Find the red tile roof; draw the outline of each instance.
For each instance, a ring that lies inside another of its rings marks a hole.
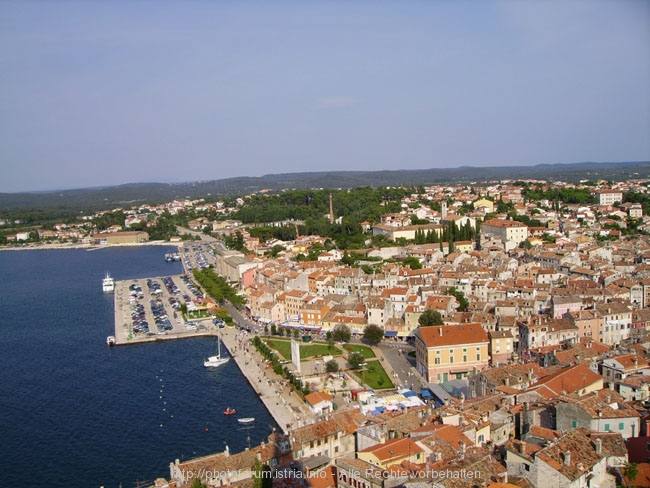
[[[488,343],[489,341],[487,333],[479,323],[465,323],[456,325],[422,327],[417,330],[416,334],[424,342],[427,347],[436,347],[458,345],[469,344]]]

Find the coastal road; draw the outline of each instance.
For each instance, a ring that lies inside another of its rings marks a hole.
[[[176,229],[179,234],[186,234],[196,236],[198,236],[203,242],[212,244],[218,240],[213,237],[207,235],[200,231],[194,231],[177,225]]]

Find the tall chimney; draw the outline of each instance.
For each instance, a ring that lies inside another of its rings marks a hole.
[[[333,206],[332,194],[330,192],[329,197],[329,216],[330,224],[334,223],[334,219]]]
[[[564,465],[566,466],[570,466],[571,457],[570,453],[571,452],[567,450],[564,454]]]
[[[602,450],[602,440],[599,438],[598,437],[595,441],[595,451],[597,454],[601,454]]]

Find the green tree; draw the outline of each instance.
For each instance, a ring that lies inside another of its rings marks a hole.
[[[192,483],[191,488],[208,488],[207,484],[202,483],[200,479],[198,478],[194,478]]]
[[[271,250],[270,250],[265,253],[266,255],[272,258],[276,258],[279,254],[281,252],[284,250],[284,247],[278,244],[273,246]]]
[[[459,304],[458,311],[465,312],[469,306],[469,302],[462,291],[455,288],[456,287],[450,287],[447,292],[448,294],[454,296]]]
[[[442,316],[438,311],[432,309],[428,309],[419,317],[418,322],[421,327],[441,325],[445,325]]]
[[[253,481],[253,488],[263,488],[263,478],[264,474],[263,473],[263,467],[259,460],[256,457],[254,464],[252,475]]]
[[[409,266],[412,270],[417,270],[422,269],[422,264],[417,258],[413,256],[408,257],[404,259],[404,264],[405,266]]]
[[[327,372],[330,373],[334,373],[338,372],[339,368],[339,366],[336,360],[332,359],[325,363],[325,367]]]
[[[340,262],[342,264],[348,265],[349,266],[353,266],[355,262],[355,257],[351,255],[346,251],[345,251]]]
[[[334,327],[332,334],[332,338],[337,341],[342,342],[348,342],[351,338],[351,333],[350,328],[343,324],[339,324]]]
[[[363,355],[359,352],[353,351],[355,352],[351,352],[348,356],[348,362],[351,368],[354,369],[358,369],[365,363],[365,359]]]
[[[531,242],[527,239],[519,243],[519,248],[527,250],[529,250],[533,247],[532,246]]]
[[[638,468],[637,464],[632,462],[627,462],[624,468],[624,474],[627,479],[631,482],[633,483],[635,480],[638,474]]]
[[[378,344],[382,339],[384,334],[384,330],[380,327],[374,324],[370,324],[365,327],[363,334],[363,338],[368,342],[372,344]]]

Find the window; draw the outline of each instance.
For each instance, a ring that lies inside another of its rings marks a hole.
[[[625,427],[624,422],[620,422],[619,425],[619,430],[621,431],[625,429]]]
[[[449,351],[449,354],[453,354],[454,352],[453,348],[452,350],[451,348]]]
[[[454,359],[452,355],[449,360],[450,363],[454,363]]]
[[[479,352],[476,356],[476,360],[479,361],[481,360],[481,355]]]
[[[572,424],[572,428],[577,428],[578,426],[578,422],[574,420],[573,419],[571,426]]]
[[[463,362],[467,362],[467,355],[463,355]]]
[[[605,424],[605,431],[608,432],[610,431],[610,426],[609,424]]]
[[[467,348],[463,348],[463,352],[467,352]]]
[[[435,360],[435,364],[437,365],[441,364],[441,359],[438,357],[436,357]]]

